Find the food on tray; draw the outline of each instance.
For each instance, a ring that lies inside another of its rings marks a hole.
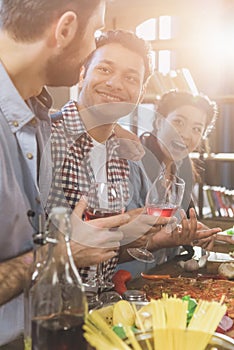
[[[113,322],[113,313],[114,305],[110,305],[103,308],[100,308],[99,310],[99,314],[106,323],[110,326],[112,326]]]
[[[152,315],[151,306],[150,304],[146,304],[137,311],[138,317],[136,317],[135,323],[136,327],[140,329],[141,327],[142,325],[146,331],[151,329],[152,327]]]
[[[113,325],[121,324],[125,324],[126,326],[130,326],[134,325],[135,321],[135,314],[133,309],[131,305],[128,301],[124,300],[121,300],[115,304],[113,310]]]
[[[225,231],[223,232],[226,232],[227,235],[232,235],[230,236],[234,235],[234,225],[232,228],[228,229]]]
[[[218,272],[223,276],[227,277],[229,279],[234,279],[234,262],[228,262],[226,263],[222,263],[218,268]]]
[[[234,236],[234,225],[233,227],[225,230],[221,232],[218,232],[219,235],[225,235]]]
[[[219,301],[222,295],[226,295],[224,301],[227,306],[228,310],[228,315],[232,318],[234,318],[234,282],[226,280],[201,279],[197,278],[193,278],[177,277],[163,280],[153,281],[145,285],[144,285],[143,289],[146,293],[149,300],[152,298],[155,299],[160,299],[165,292],[170,296],[174,296],[181,297],[188,295],[196,300],[201,299],[210,301],[212,300]]]
[[[133,349],[138,350],[142,349],[173,350],[179,349],[188,350],[204,350],[209,342],[215,330],[226,311],[226,306],[222,305],[222,301],[218,302],[199,301],[189,322],[187,318],[189,304],[189,300],[185,299],[184,300],[174,297],[169,297],[166,295],[161,299],[157,300],[153,300],[138,310],[137,311],[136,304],[125,301],[124,304],[120,301],[115,304],[113,310],[122,310],[123,304],[129,310],[133,310],[134,314],[134,322],[138,327],[140,336],[150,334],[151,340],[144,340],[146,347],[144,347],[138,341],[138,335],[136,335],[126,319],[122,318],[122,323],[111,328],[103,319],[103,311],[95,310],[90,313],[87,318],[84,327],[85,332],[84,335],[88,342],[98,350],[129,350]],[[150,328],[146,334],[145,314],[150,315],[151,321]],[[124,331],[119,338],[118,334]],[[125,335],[125,340],[120,339]]]

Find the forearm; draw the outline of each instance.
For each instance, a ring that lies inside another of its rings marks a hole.
[[[33,260],[33,252],[29,252],[24,254],[13,259],[8,260],[0,263],[0,286],[1,284],[0,293],[0,305],[1,305],[7,302],[18,295],[22,292],[26,282],[30,276],[30,266]]]

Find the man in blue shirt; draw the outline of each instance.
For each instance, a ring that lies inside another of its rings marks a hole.
[[[27,211],[31,208],[36,214],[36,223],[39,214],[43,214],[43,208],[50,183],[50,148],[47,148],[48,154],[41,158],[44,149],[49,140],[50,134],[50,120],[47,113],[53,101],[43,86],[73,86],[77,81],[82,60],[95,48],[94,32],[104,26],[105,0],[70,0],[50,0],[2,0],[0,6],[0,84],[1,88],[0,97],[0,220],[1,224],[0,241],[1,246],[0,261],[0,282],[1,286],[0,295],[0,345],[7,343],[17,337],[23,330],[23,298],[21,294],[24,282],[24,275],[32,261],[32,238],[33,230],[27,219]],[[93,251],[83,253],[82,247],[77,244],[73,247],[74,257],[79,253],[79,262],[87,264],[87,259],[96,264],[100,259],[106,259],[115,255],[113,248],[107,249],[100,249],[99,254]],[[116,220],[115,226],[127,221],[126,216]],[[39,172],[40,161],[42,170]],[[116,243],[118,238],[116,234]]]

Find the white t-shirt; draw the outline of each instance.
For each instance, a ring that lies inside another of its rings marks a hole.
[[[93,170],[94,175],[96,183],[97,182],[107,182],[106,161],[106,144],[97,142],[95,139],[92,139],[94,147],[91,149],[90,154],[90,163]],[[96,266],[94,265],[90,267],[89,275],[89,279],[90,279],[95,276],[96,272]],[[95,287],[93,288],[86,288],[86,290],[94,290],[97,288]],[[101,199],[100,201],[100,206],[103,204]]]
[[[106,163],[106,144],[104,143],[100,143],[93,139],[92,139],[94,147],[91,149],[90,154],[90,160],[91,166],[93,170],[96,182],[107,182]]]
[[[107,182],[106,160],[106,144],[104,143],[100,143],[93,139],[93,144],[94,146],[90,152],[90,159],[91,167],[92,167],[96,182]],[[101,208],[106,208],[107,197],[107,193],[101,193],[103,194],[99,196],[99,204]]]

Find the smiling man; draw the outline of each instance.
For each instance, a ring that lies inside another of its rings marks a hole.
[[[91,182],[122,182],[126,201],[126,210],[144,207],[146,194],[148,189],[148,181],[140,162],[133,162],[129,157],[127,152],[120,157],[118,151],[120,130],[116,130],[116,123],[119,118],[134,110],[139,103],[144,92],[145,84],[150,73],[149,48],[145,41],[139,38],[133,33],[127,31],[115,30],[103,34],[97,41],[97,48],[87,59],[82,70],[79,84],[80,88],[78,102],[70,101],[63,107],[58,120],[52,125],[52,149],[54,169],[54,183],[49,197],[48,208],[62,204],[73,208],[84,194],[88,193]],[[160,249],[192,242],[193,237],[208,237],[214,233],[210,231],[199,233],[196,229],[196,216],[193,212],[193,223],[191,231],[187,222],[179,231],[176,227],[171,236],[161,225],[166,225],[161,220],[170,218],[155,217],[148,215],[139,215],[139,211],[136,220],[120,228],[124,233],[124,239],[121,243],[143,246],[147,240],[147,233],[151,228],[152,240],[151,250],[155,250],[156,263],[164,261],[167,256],[166,254],[161,255]],[[112,276],[116,263],[132,258],[125,254],[126,247],[121,247],[119,261],[117,256],[104,263],[104,273],[107,278]],[[90,278],[91,269],[89,267],[81,272],[83,278]],[[82,243],[85,235],[80,234]],[[187,219],[183,218],[182,226]],[[145,269],[145,264],[140,267]]]
[[[55,181],[53,185],[55,186],[50,195],[49,205],[53,207],[56,203],[60,203],[64,193],[64,198],[73,209],[83,194],[88,192],[90,181],[112,181],[114,175],[115,181],[122,181],[128,179],[129,167],[126,159],[119,159],[117,151],[118,143],[117,136],[123,132],[116,125],[117,120],[131,111],[136,107],[140,100],[144,90],[144,85],[150,73],[150,68],[148,55],[149,49],[144,41],[131,32],[118,30],[105,33],[97,40],[97,49],[87,58],[81,71],[79,86],[80,87],[78,102],[71,100],[62,108],[62,117],[52,125],[52,148],[56,173],[54,177]],[[126,56],[129,60],[126,64]],[[121,170],[117,170],[119,165]]]
[[[80,89],[78,101],[69,101],[62,109],[62,118],[52,125],[52,150],[54,166],[54,181],[52,190],[50,194],[48,208],[66,202],[73,209],[82,195],[88,193],[91,182],[98,181],[123,182],[125,197],[127,202],[126,209],[144,207],[144,198],[147,192],[148,184],[142,169],[138,163],[129,161],[127,151],[122,158],[118,153],[120,128],[116,132],[116,123],[118,119],[135,109],[139,102],[144,91],[144,86],[150,73],[149,48],[145,41],[139,38],[132,32],[117,30],[104,33],[97,41],[97,48],[86,60],[82,70],[79,85]],[[111,277],[118,258],[114,257],[111,263],[106,261],[107,276]],[[129,180],[130,177],[135,179],[135,190],[131,191]],[[82,272],[83,278],[87,277],[87,270]]]

